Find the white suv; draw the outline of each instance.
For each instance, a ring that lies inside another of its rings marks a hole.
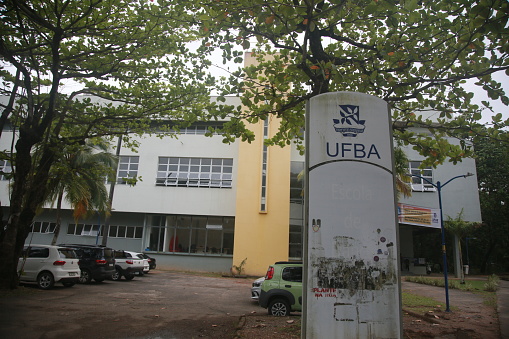
[[[18,261],[18,265],[17,269],[19,276],[19,280],[23,282],[36,282],[41,289],[49,289],[53,287],[56,282],[61,282],[65,287],[70,287],[78,282],[80,275],[79,260],[73,249],[59,246],[43,245],[38,245],[31,244],[24,247],[22,254]]]

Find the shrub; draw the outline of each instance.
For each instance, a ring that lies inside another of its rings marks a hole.
[[[484,284],[484,290],[490,292],[495,292],[498,290],[499,286],[500,278],[496,275],[494,274],[488,277],[488,281]]]

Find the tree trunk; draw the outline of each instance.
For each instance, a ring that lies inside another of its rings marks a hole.
[[[0,289],[12,289],[17,288],[18,282],[17,267],[17,263],[22,251],[25,240],[29,233],[31,224],[36,214],[37,208],[43,203],[45,196],[49,170],[54,160],[54,155],[49,146],[44,150],[34,174],[32,176],[32,161],[31,150],[37,139],[25,133],[20,133],[20,137],[16,145],[16,168],[11,196],[9,216],[5,230],[5,234],[0,243],[0,283]]]
[[[61,227],[61,206],[63,198],[63,191],[59,193],[59,194],[57,202],[56,215],[56,225],[54,230],[54,234],[52,240],[51,245],[56,245],[60,231]]]
[[[21,135],[16,145],[16,170],[14,176],[14,181],[11,194],[9,215],[5,229],[5,233],[0,244],[0,256],[3,260],[0,260],[0,289],[12,289],[17,287],[17,262],[22,250],[23,243],[19,244],[20,240],[23,236],[27,227],[21,224],[21,218],[24,198],[23,195],[29,185],[28,180],[29,174],[31,170],[31,164],[32,158],[30,152],[32,145],[30,142],[25,142]]]

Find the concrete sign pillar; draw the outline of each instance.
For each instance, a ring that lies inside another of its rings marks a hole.
[[[307,221],[304,290],[303,338],[402,338],[402,331],[396,199],[393,172],[393,144],[389,110],[386,102],[376,97],[360,93],[344,92],[320,94],[310,100],[307,111],[306,148],[307,183],[306,187]]]

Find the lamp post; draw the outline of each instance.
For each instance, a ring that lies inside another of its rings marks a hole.
[[[409,174],[410,176],[419,178],[425,181],[437,189],[439,201],[440,216],[441,224],[441,230],[442,252],[443,261],[444,281],[445,285],[446,305],[446,312],[450,312],[449,298],[448,277],[448,271],[446,254],[445,233],[444,223],[443,218],[442,203],[442,199],[441,192],[442,188],[452,181],[456,179],[462,177],[464,178],[475,175],[470,172],[464,175],[459,175],[452,178],[447,181],[443,184],[439,181],[436,182],[436,184],[421,176],[413,174]]]

